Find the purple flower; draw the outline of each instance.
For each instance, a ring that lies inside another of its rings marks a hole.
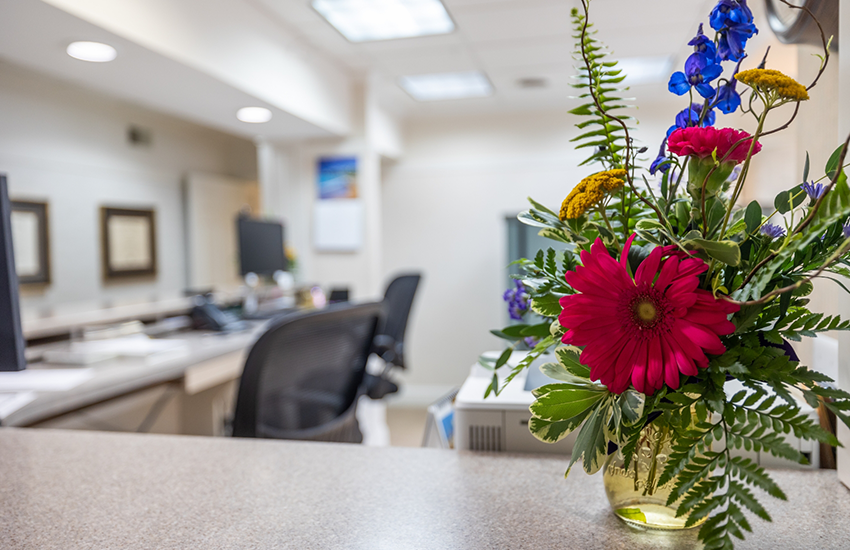
[[[507,289],[503,296],[503,300],[508,303],[508,312],[512,320],[521,320],[529,308],[529,296],[523,284],[520,280],[515,280],[515,287]]]
[[[845,238],[850,238],[850,222],[849,222],[842,226],[842,231]]]
[[[534,348],[539,343],[539,339],[534,337],[527,337],[523,339],[524,343],[530,348]]]
[[[768,223],[765,223],[760,230],[761,233],[773,239],[785,236],[785,230],[780,226]]]
[[[826,189],[824,185],[820,183],[808,182],[802,184],[802,188],[808,195],[812,200],[816,200],[820,198],[824,193]]]

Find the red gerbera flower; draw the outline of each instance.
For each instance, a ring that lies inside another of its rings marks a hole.
[[[734,144],[740,140],[751,136],[747,132],[726,128],[718,129],[714,127],[689,127],[675,130],[668,138],[667,146],[669,151],[680,156],[694,156],[700,158],[710,157],[715,150],[717,159],[722,159]],[[745,160],[751,144],[752,140],[748,139],[735,147],[734,151],[726,158],[726,162],[732,162],[739,163]],[[758,154],[762,147],[757,141],[752,155]]]
[[[584,347],[580,360],[591,368],[591,379],[598,380],[615,393],[623,393],[632,383],[639,392],[650,394],[665,384],[674,389],[679,387],[679,373],[696,376],[698,367],[708,367],[706,353],[721,354],[727,351],[718,336],[734,333],[735,326],[726,318],[739,307],[724,300],[716,300],[710,292],[698,288],[698,275],[708,269],[704,261],[689,256],[673,247],[656,247],[638,268],[633,279],[625,268],[628,251],[636,235],[632,235],[626,243],[619,263],[611,257],[601,239],[596,240],[589,251],[582,251],[581,258],[583,265],[566,274],[566,282],[579,293],[561,298],[562,312],[559,316],[559,323],[568,330],[561,340],[565,343]]]

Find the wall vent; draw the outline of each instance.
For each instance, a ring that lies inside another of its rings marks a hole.
[[[469,427],[469,450],[482,451],[501,452],[502,448],[501,441],[502,439],[500,426],[482,426],[474,425]]]

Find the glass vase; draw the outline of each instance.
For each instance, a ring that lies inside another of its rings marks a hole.
[[[666,503],[676,482],[676,477],[660,487],[658,481],[664,470],[671,451],[672,438],[670,429],[649,424],[641,431],[639,443],[627,469],[625,465],[625,458],[621,450],[609,455],[603,467],[603,480],[608,500],[617,516],[623,521],[632,526],[644,529],[675,530],[684,529],[688,516],[676,517],[678,501],[669,506]],[[705,521],[704,518],[691,527],[696,527]]]

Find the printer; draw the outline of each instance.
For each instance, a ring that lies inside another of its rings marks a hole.
[[[547,354],[540,357],[522,372],[497,395],[492,394],[485,399],[484,395],[492,379],[492,371],[479,364],[473,365],[467,378],[456,396],[454,415],[454,448],[462,450],[523,453],[571,454],[579,430],[575,430],[562,440],[554,444],[543,443],[534,437],[527,428],[531,415],[528,408],[534,400],[532,390],[549,383],[559,383],[540,372],[539,366],[543,364],[556,361],[555,355]],[[733,449],[732,455],[748,457],[766,468],[786,468],[815,469],[819,467],[819,446],[817,442],[801,440],[792,433],[784,435],[788,443],[809,458],[810,465],[801,465],[774,457],[768,453]],[[519,362],[526,356],[528,352],[514,352],[506,365],[497,371],[501,384]],[[817,410],[809,406],[800,396],[800,407],[815,423],[819,422]],[[736,380],[726,384],[725,390],[729,396],[744,388]],[[486,352],[484,358],[496,359],[502,352]]]

